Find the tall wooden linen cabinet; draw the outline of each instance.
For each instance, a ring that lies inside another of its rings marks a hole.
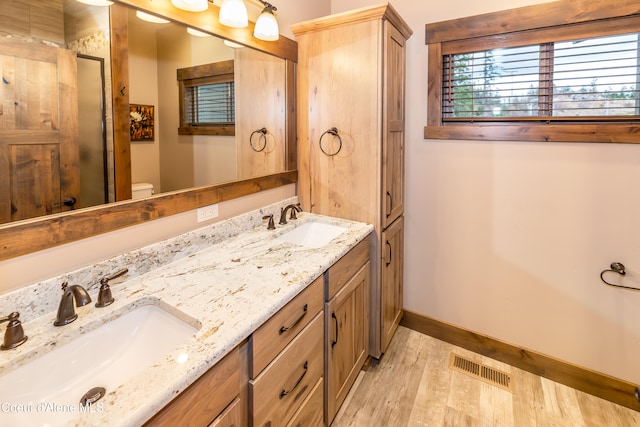
[[[403,271],[404,149],[405,121],[405,43],[413,32],[389,3],[334,15],[293,25],[292,30],[298,42],[299,54],[297,72],[299,200],[304,210],[374,224],[375,230],[371,237],[371,247],[369,354],[377,358],[384,353],[402,317]]]

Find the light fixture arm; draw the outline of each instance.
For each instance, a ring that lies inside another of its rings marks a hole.
[[[257,0],[265,6],[263,12],[271,12],[277,11],[277,7],[276,7],[271,4],[267,2],[262,0]]]
[[[277,11],[277,7],[268,2],[261,0],[256,0],[258,1],[266,8],[262,11],[267,11],[272,12]],[[208,0],[209,3],[215,4],[214,1],[215,0]]]

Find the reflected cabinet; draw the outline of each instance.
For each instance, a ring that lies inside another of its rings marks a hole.
[[[383,4],[293,25],[292,29],[299,44],[299,58],[297,79],[298,95],[298,134],[299,198],[303,208],[312,212],[370,223],[376,227],[371,239],[369,354],[377,358],[383,354],[399,323],[402,313],[405,105],[405,43],[413,32],[390,4]]]

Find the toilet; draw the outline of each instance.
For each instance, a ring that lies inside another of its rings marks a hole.
[[[154,186],[150,183],[132,183],[132,199],[141,199],[150,196],[154,194]]]

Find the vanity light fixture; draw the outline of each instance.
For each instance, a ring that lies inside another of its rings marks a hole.
[[[112,1],[104,0],[77,0],[78,2],[94,6],[109,6],[113,4],[113,2]]]
[[[277,9],[276,7],[265,1],[259,0],[265,6],[261,14],[258,18],[255,25],[253,36],[261,40],[268,41],[276,41],[279,37],[279,27],[274,13]]]
[[[248,26],[248,15],[246,7],[243,0],[223,0],[219,13],[219,22],[223,25],[235,28],[244,28]]]
[[[171,4],[180,9],[191,12],[201,12],[207,10],[208,6],[208,0],[171,0]]]
[[[140,19],[144,21],[152,23],[161,24],[169,23],[171,21],[149,14],[138,10],[137,12],[136,10],[136,16]]]
[[[275,15],[276,7],[269,3],[263,0],[258,0],[264,7],[255,24],[253,35],[255,38],[266,41],[275,41],[279,39],[279,26]],[[244,0],[222,0],[218,18],[220,24],[234,28],[246,28],[249,24],[247,9]],[[171,4],[180,9],[192,12],[198,12],[207,10],[209,2],[214,3],[214,0],[171,0]],[[196,35],[192,31],[198,30],[191,30],[189,34]],[[95,0],[81,0],[84,1],[97,1]]]

